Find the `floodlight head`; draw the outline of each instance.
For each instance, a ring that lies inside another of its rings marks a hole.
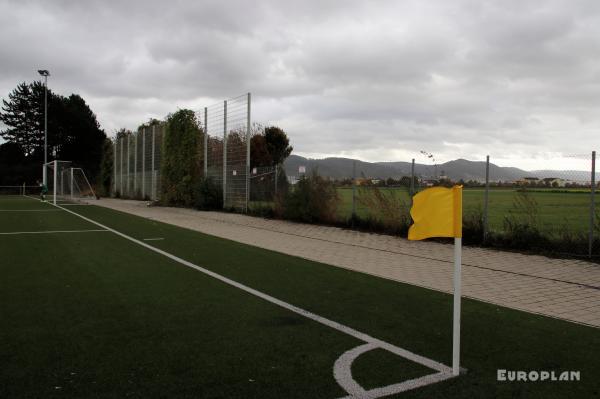
[[[48,70],[38,70],[38,73],[42,76],[46,76],[44,77],[50,76],[50,74]]]

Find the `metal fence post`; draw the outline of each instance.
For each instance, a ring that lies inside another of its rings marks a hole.
[[[120,159],[120,168],[119,166],[120,173],[120,193],[122,197],[123,195],[123,144],[124,146],[123,140],[121,140]]]
[[[275,180],[274,185],[275,191],[275,195],[277,195],[278,189],[278,166],[276,163],[275,168],[275,173],[274,171]]]
[[[151,146],[152,150],[151,165],[151,200],[156,200],[156,191],[155,193],[156,188],[155,163],[155,125],[153,125],[152,128],[152,139]]]
[[[589,241],[588,256],[591,258],[593,254],[594,232],[595,222],[595,189],[596,184],[595,175],[596,151],[592,151],[591,179],[590,209],[590,216],[589,237]]]
[[[134,179],[134,191],[133,196],[135,197],[137,194],[137,153],[138,155],[137,147],[139,131],[138,131],[134,133],[134,139],[135,146],[134,144],[135,149],[134,154],[134,171],[133,175]]]
[[[208,169],[208,138],[207,117],[207,107],[205,107],[204,110],[204,147],[203,151],[204,171],[204,177],[206,178],[208,173],[207,169]]]
[[[246,145],[246,192],[245,211],[247,214],[249,205],[250,193],[250,186],[249,182],[250,182],[249,178],[250,174],[250,154],[251,130],[250,132],[251,126],[251,93],[247,93],[247,122]]]
[[[353,165],[352,186],[352,219],[354,220],[356,217],[356,161],[353,161]]]
[[[413,157],[411,165],[411,176],[410,187],[411,205],[412,203],[412,196],[414,196],[415,190],[414,180],[415,178],[415,160]]]
[[[226,189],[227,181],[227,102],[225,99],[224,104],[224,120],[223,143],[223,206],[225,209],[226,205],[227,195]]]
[[[127,191],[127,195],[131,197],[130,188],[130,178],[131,174],[130,163],[130,136],[127,136]]]
[[[113,155],[113,165],[114,171],[113,176],[114,174],[113,189],[113,195],[116,196],[117,188],[117,151],[118,140],[116,135],[115,137],[115,141]],[[44,164],[44,170],[46,166]]]
[[[483,242],[485,242],[487,238],[488,230],[488,214],[489,206],[488,208],[489,200],[489,154],[486,157],[486,165],[485,184],[484,199],[483,222]]]
[[[142,201],[145,197],[145,147],[145,128],[146,127],[142,128],[142,164],[141,162],[142,170]]]

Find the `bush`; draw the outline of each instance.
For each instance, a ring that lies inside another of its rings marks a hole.
[[[374,185],[359,186],[358,203],[372,211],[374,213],[366,218],[361,218],[354,214],[348,224],[353,225],[360,226],[360,228],[376,231],[380,231],[391,234],[395,234],[406,235],[411,222],[410,206],[402,197],[398,191],[394,190],[383,190]]]
[[[552,247],[547,237],[543,235],[535,225],[530,224],[526,221],[521,222],[505,218],[505,231],[500,238],[502,242],[502,246],[514,249],[531,251],[532,250],[550,248]]]
[[[355,215],[346,220],[344,227],[348,227],[363,231],[394,235],[406,237],[409,226],[408,224],[396,224],[382,221],[381,219],[370,216],[363,217]]]
[[[111,139],[106,138],[103,144],[102,149],[102,156],[101,160],[99,176],[97,179],[97,184],[96,188],[98,192],[97,194],[104,196],[110,196],[111,191],[113,183],[113,178],[114,172],[113,168],[114,164],[114,145]]]
[[[208,177],[200,179],[196,187],[194,203],[195,208],[202,210],[221,210],[223,207],[223,203],[222,186],[216,183],[212,177]]]
[[[184,109],[167,116],[165,134],[163,138],[162,169],[162,202],[166,205],[192,206],[194,202],[195,191],[199,181],[201,167],[202,141],[201,130],[195,115],[193,111]]]
[[[324,222],[325,223],[331,223],[335,221],[339,200],[336,189],[332,182],[326,180],[313,171],[311,175],[302,177],[298,182],[284,198],[283,211],[283,217],[287,219],[303,222],[312,223]]]
[[[463,242],[467,245],[479,244],[483,243],[484,222],[483,221],[483,212],[481,208],[478,208],[474,210],[463,215]],[[490,238],[490,234],[488,231],[488,239]]]
[[[525,188],[522,188],[515,193],[513,200],[512,208],[509,212],[509,215],[505,219],[505,227],[507,231],[511,231],[511,228],[515,229],[522,230],[522,226],[527,226],[537,230],[539,226],[539,206],[534,197],[530,195],[529,191]]]
[[[523,188],[515,193],[512,209],[509,211],[509,215],[504,218],[504,232],[500,238],[503,246],[510,248],[522,250],[530,250],[550,247],[548,238],[543,235],[539,227],[539,207],[535,199],[529,193],[527,189]]]

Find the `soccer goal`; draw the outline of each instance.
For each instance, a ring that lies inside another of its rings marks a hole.
[[[47,193],[42,190],[42,196],[56,205],[58,203],[66,203],[88,199],[97,199],[96,195],[83,169],[77,167],[73,167],[71,161],[62,161],[56,160],[51,162],[44,164],[44,173],[47,181],[46,185]]]

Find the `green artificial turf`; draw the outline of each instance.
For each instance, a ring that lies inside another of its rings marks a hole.
[[[67,213],[51,205],[50,203],[38,201],[27,197],[12,196],[5,198],[0,197],[0,233],[7,232],[55,231],[93,229],[97,229],[97,227],[92,225],[78,217]]]
[[[339,355],[363,342],[305,318],[195,271],[109,232],[0,236],[2,278],[0,282],[0,397],[94,397],[103,398],[142,397],[331,398],[345,395],[333,377],[333,366]],[[451,358],[452,296],[261,249],[99,207],[85,206],[69,208],[135,238],[164,238],[147,243],[275,297],[447,365]],[[592,397],[599,394],[596,377],[600,366],[600,360],[594,351],[600,346],[600,330],[465,299],[462,316],[462,365],[468,369],[467,375],[396,396],[427,398],[515,397],[532,398]],[[396,383],[434,371],[377,349],[360,356],[353,365],[354,379],[367,388]],[[581,382],[512,383],[495,381],[498,368],[513,370],[581,370]],[[18,221],[0,213],[0,223],[6,231],[19,231],[40,215],[23,212]],[[61,212],[64,225],[74,222],[71,215]],[[98,227],[85,221],[80,227],[91,230]],[[0,210],[10,205],[0,199]],[[53,227],[48,219],[43,229]]]

